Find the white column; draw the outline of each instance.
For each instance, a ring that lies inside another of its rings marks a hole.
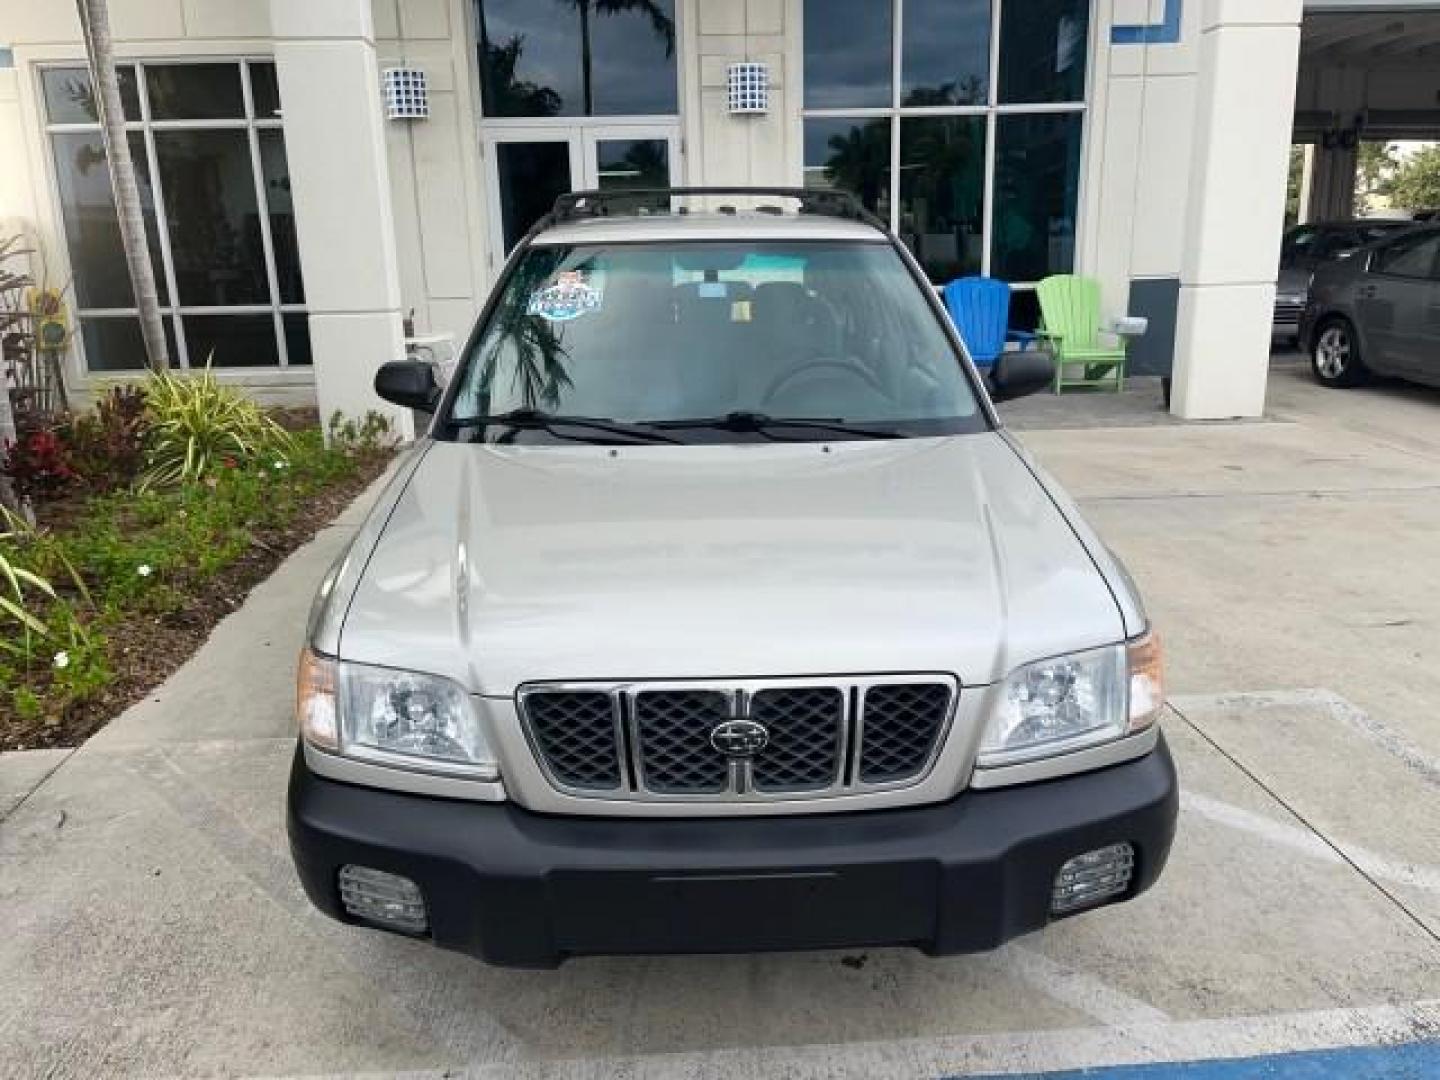
[[[373,409],[392,417],[403,436],[413,434],[409,413],[382,402],[373,392],[373,375],[382,363],[404,357],[394,223],[387,165],[384,124],[370,0],[271,0],[270,12],[301,265],[304,276],[319,407],[323,424],[337,410],[352,417]]]
[[[1303,0],[1203,0],[1198,114],[1194,136],[1197,151],[1187,213],[1179,306],[1172,412],[1191,420],[1257,416],[1263,412],[1279,248],[1283,225]]]

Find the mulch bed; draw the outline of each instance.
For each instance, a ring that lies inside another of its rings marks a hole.
[[[157,616],[136,615],[107,630],[108,652],[113,678],[105,689],[57,716],[43,716],[31,721],[0,715],[0,751],[75,746],[163,682],[205,642],[215,625],[243,602],[249,591],[271,574],[284,559],[334,519],[384,471],[390,456],[381,454],[364,459],[353,476],[329,486],[309,499],[297,516],[282,528],[257,529],[250,549],[235,562],[193,588],[186,609]],[[56,526],[68,509],[63,502],[44,515],[47,525]]]

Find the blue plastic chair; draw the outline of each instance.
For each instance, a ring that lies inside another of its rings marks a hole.
[[[948,312],[977,367],[984,369],[992,367],[1004,350],[1007,342],[1017,342],[1026,350],[1034,341],[1037,335],[1025,331],[1010,329],[1008,325],[1011,290],[1008,284],[997,279],[980,276],[970,276],[957,279],[944,286],[943,299]]]

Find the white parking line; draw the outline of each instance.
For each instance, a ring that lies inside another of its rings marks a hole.
[[[1398,862],[1343,840],[1330,837],[1329,842],[1302,826],[1283,823],[1192,791],[1181,791],[1181,807],[1216,823],[1231,827],[1322,860],[1343,865],[1346,858],[1368,876],[1401,885],[1440,893],[1440,868]]]
[[[1107,1025],[1116,1026],[1163,1023],[1171,1019],[1167,1013],[1147,1003],[1114,988],[1092,975],[1055,961],[1030,949],[1012,944],[1003,949],[999,958],[1017,977],[1041,990],[1052,999],[1086,1014]]]

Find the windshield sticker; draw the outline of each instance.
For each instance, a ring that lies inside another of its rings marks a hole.
[[[589,284],[581,271],[564,271],[558,275],[553,283],[535,292],[529,300],[528,312],[551,322],[569,321],[601,308],[603,297],[601,290]]]

